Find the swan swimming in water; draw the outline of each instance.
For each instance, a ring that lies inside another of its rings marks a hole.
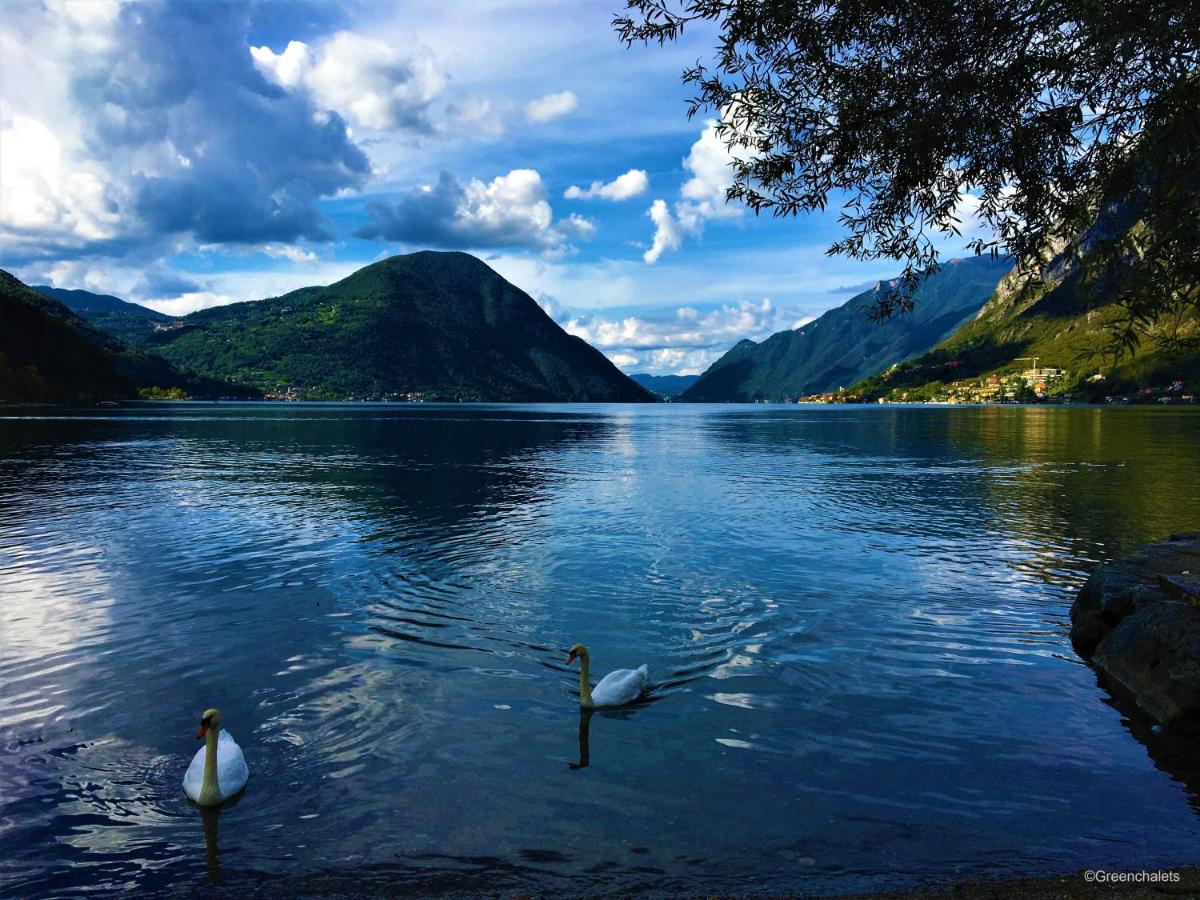
[[[638,698],[645,688],[649,668],[644,664],[636,669],[617,670],[604,677],[593,689],[590,685],[590,677],[588,648],[580,643],[570,648],[566,662],[569,666],[577,657],[580,661],[580,705],[586,708],[620,706],[629,703]]]
[[[183,787],[188,797],[201,806],[215,806],[242,790],[247,783],[249,772],[242,750],[228,732],[221,729],[219,710],[210,709],[204,712],[196,735],[197,739],[206,738],[206,745],[196,753],[184,776]]]

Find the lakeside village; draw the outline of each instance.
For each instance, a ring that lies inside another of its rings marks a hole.
[[[414,391],[407,392],[392,392],[362,396],[348,396],[343,398],[323,397],[318,399],[330,400],[338,402],[363,402],[416,403],[425,402],[429,399],[424,392]],[[313,397],[303,388],[293,386],[264,392],[263,400],[288,401],[299,401],[317,399]]]
[[[935,404],[939,405],[1098,402],[1109,404],[1149,403],[1170,404],[1193,404],[1197,402],[1196,394],[1184,392],[1185,382],[1176,379],[1166,386],[1145,387],[1133,392],[1104,394],[1105,376],[1098,371],[1075,386],[1075,393],[1067,390],[1067,374],[1064,369],[1038,365],[1040,358],[1025,359],[1033,365],[1019,372],[993,374],[978,378],[906,388],[895,388],[886,395],[871,399],[841,388],[837,391],[803,397],[793,402],[800,403],[822,403]],[[893,364],[881,377],[885,382],[900,369],[901,364]],[[957,361],[951,361],[947,365],[952,368]]]
[[[1030,358],[1031,367],[1019,372],[997,373],[977,378],[894,388],[881,396],[878,390],[906,365],[902,363],[894,364],[879,376],[866,394],[841,387],[837,391],[780,400],[754,399],[755,403],[816,404],[889,404],[961,405],[1099,403],[1110,404],[1198,404],[1200,397],[1181,380],[1173,380],[1166,385],[1127,390],[1127,384],[1112,393],[1105,393],[1106,377],[1098,372],[1075,382],[1069,380],[1067,371],[1058,367],[1038,365],[1040,358]],[[281,386],[262,392],[262,400],[287,402],[310,401],[411,403],[436,402],[462,402],[470,398],[425,391],[399,391],[337,397],[326,391],[317,392],[299,385]],[[155,401],[192,399],[182,388],[141,388],[140,399]],[[952,370],[959,362],[952,360],[942,365]],[[665,402],[679,402],[675,397],[664,397]],[[221,397],[224,401],[238,398]]]

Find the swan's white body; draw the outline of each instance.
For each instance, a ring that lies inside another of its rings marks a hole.
[[[648,666],[644,664],[636,669],[623,669],[612,672],[604,677],[591,691],[592,707],[621,706],[636,700],[644,691],[648,675]]]
[[[231,735],[221,728],[195,755],[184,776],[183,787],[188,797],[198,804],[208,806],[220,803],[242,790],[248,781],[249,771],[243,752]],[[214,756],[213,773],[215,783],[209,787],[205,785],[207,755],[211,752]]]
[[[607,675],[593,688],[590,683],[590,660],[587,647],[580,643],[571,648],[567,661],[568,666],[578,657],[580,664],[580,705],[586,708],[619,706],[627,704],[637,699],[645,689],[648,675],[648,667],[644,664],[636,669],[624,669],[615,671]]]

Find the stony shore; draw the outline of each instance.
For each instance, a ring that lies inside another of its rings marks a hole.
[[[1147,719],[1163,730],[1179,734],[1200,733],[1200,532],[1179,532],[1162,542],[1142,547],[1132,555],[1101,567],[1083,586],[1071,610],[1071,639],[1079,655],[1092,663],[1118,699],[1132,703]]]

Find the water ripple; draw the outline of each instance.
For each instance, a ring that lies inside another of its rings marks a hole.
[[[189,885],[240,896],[289,892],[552,893],[841,892],[895,888],[995,872],[997,858],[1022,874],[1189,859],[1200,833],[1187,791],[1150,761],[1067,643],[1069,599],[1093,565],[1185,524],[1200,505],[1200,485],[1177,476],[1200,467],[1200,418],[1156,410],[815,410],[811,409],[197,404],[0,417],[0,842],[0,892],[21,896],[176,891]],[[251,785],[238,803],[202,816],[180,792],[198,712],[215,704],[252,762]],[[578,669],[564,665],[565,648],[581,640],[591,647],[594,675],[647,662],[652,680],[647,701],[618,711],[578,712]]]

